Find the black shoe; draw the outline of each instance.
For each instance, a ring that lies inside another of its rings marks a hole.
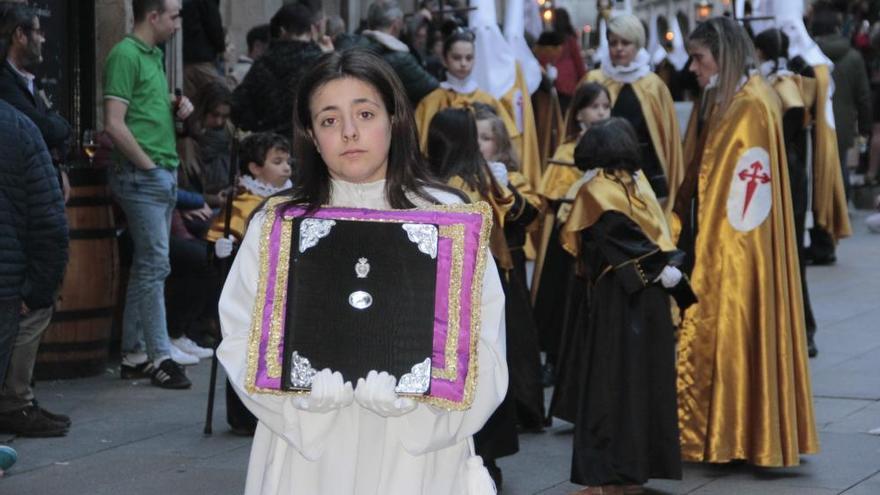
[[[32,402],[33,406],[40,411],[41,414],[51,420],[65,425],[69,428],[71,425],[71,420],[69,416],[63,414],[59,414],[53,413],[39,406],[38,402],[35,398]]]
[[[837,259],[835,254],[828,254],[820,257],[814,256],[810,259],[810,264],[816,266],[824,266],[831,265],[835,264]]]
[[[813,358],[817,356],[818,350],[814,340],[814,335],[808,335],[808,343],[807,341],[808,349],[808,354],[809,358]]]
[[[182,367],[171,359],[169,358],[161,362],[157,368],[154,368],[151,378],[151,383],[156,386],[169,389],[187,389],[191,387],[192,383],[186,376],[185,372]]]
[[[0,431],[14,434],[18,436],[27,437],[53,437],[64,436],[68,431],[67,425],[55,421],[43,415],[37,407],[32,405],[24,408],[9,412],[4,413],[0,413]]]
[[[497,465],[494,460],[483,462],[490,476],[494,482],[496,487],[497,493],[501,494],[503,478],[501,470]]]
[[[120,367],[120,378],[124,380],[135,379],[150,378],[152,375],[155,368],[150,360],[144,362],[139,364],[132,364],[127,362],[124,357]]]

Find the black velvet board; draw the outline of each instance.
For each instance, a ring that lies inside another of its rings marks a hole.
[[[327,368],[341,373],[346,381],[355,382],[372,370],[388,372],[399,379],[415,365],[432,356],[436,273],[437,260],[419,250],[399,223],[336,220],[329,234],[303,253],[299,252],[300,217],[294,221],[289,271],[284,344],[282,387],[291,391],[290,363],[293,350],[308,359],[315,370]],[[357,309],[349,304],[349,295],[356,291],[364,291],[372,295],[372,304],[364,309]],[[370,268],[366,278],[358,278],[355,268],[361,258],[366,258]]]

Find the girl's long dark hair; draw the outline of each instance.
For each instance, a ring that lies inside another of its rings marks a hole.
[[[596,82],[587,82],[578,86],[567,111],[566,116],[566,121],[565,140],[568,141],[575,139],[581,132],[577,118],[577,113],[582,109],[592,104],[600,94],[604,93],[608,98],[610,104],[610,94],[605,86]]]
[[[431,179],[419,150],[415,123],[409,101],[401,82],[391,67],[382,59],[368,51],[360,49],[351,49],[340,52],[333,52],[322,56],[313,68],[306,73],[299,83],[294,104],[294,148],[297,160],[295,166],[292,189],[286,193],[294,203],[307,205],[310,212],[330,202],[331,185],[329,171],[309,134],[311,123],[310,100],[318,88],[332,81],[345,78],[353,78],[372,85],[381,96],[391,120],[391,143],[389,151],[385,190],[387,201],[393,209],[404,209],[416,207],[407,196],[408,191],[434,203],[440,203],[425,190],[425,186],[452,192],[451,189]]]
[[[458,108],[447,108],[437,113],[432,119],[428,128],[427,152],[431,173],[440,180],[445,182],[456,176],[460,177],[470,188],[484,196],[489,196],[493,181],[480,151],[475,117],[470,109]]]

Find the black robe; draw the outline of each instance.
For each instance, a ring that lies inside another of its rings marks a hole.
[[[666,265],[680,263],[681,252],[664,252],[644,235],[637,224],[621,213],[611,211],[603,214],[593,225],[581,232],[581,259],[592,287],[590,304],[583,306],[588,313],[580,317],[578,359],[580,363],[579,380],[581,391],[575,429],[571,479],[575,483],[592,486],[612,484],[643,484],[650,478],[681,479],[681,467],[677,410],[674,324],[671,318],[669,293],[655,280]],[[685,277],[672,292],[687,284]]]
[[[654,147],[641,105],[631,85],[626,83],[621,90],[611,112],[611,116],[625,118],[633,127],[638,141],[642,159],[642,170],[651,185],[657,198],[662,199],[669,195],[668,183],[661,163]]]

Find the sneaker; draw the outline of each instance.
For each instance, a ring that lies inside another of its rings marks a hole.
[[[0,431],[2,431],[24,437],[56,437],[66,435],[68,428],[65,424],[54,421],[47,417],[41,414],[39,409],[33,405],[10,412],[0,413]]]
[[[120,377],[125,380],[147,378],[151,377],[154,370],[154,366],[145,353],[131,353],[129,354],[124,354],[122,360],[120,368]]]
[[[198,364],[199,358],[182,350],[174,345],[169,346],[171,359],[178,364],[186,366]]]
[[[190,388],[192,384],[186,376],[184,369],[172,359],[164,359],[159,366],[155,368],[151,377],[151,383],[156,386],[169,389],[185,389]]]
[[[200,359],[209,358],[213,356],[213,349],[203,348],[190,339],[185,336],[177,339],[171,339],[171,345],[188,354],[195,356]]]
[[[71,420],[69,416],[62,414],[53,413],[39,406],[38,402],[35,398],[32,403],[35,408],[38,409],[41,414],[51,420],[64,424],[69,428],[71,424]]]

